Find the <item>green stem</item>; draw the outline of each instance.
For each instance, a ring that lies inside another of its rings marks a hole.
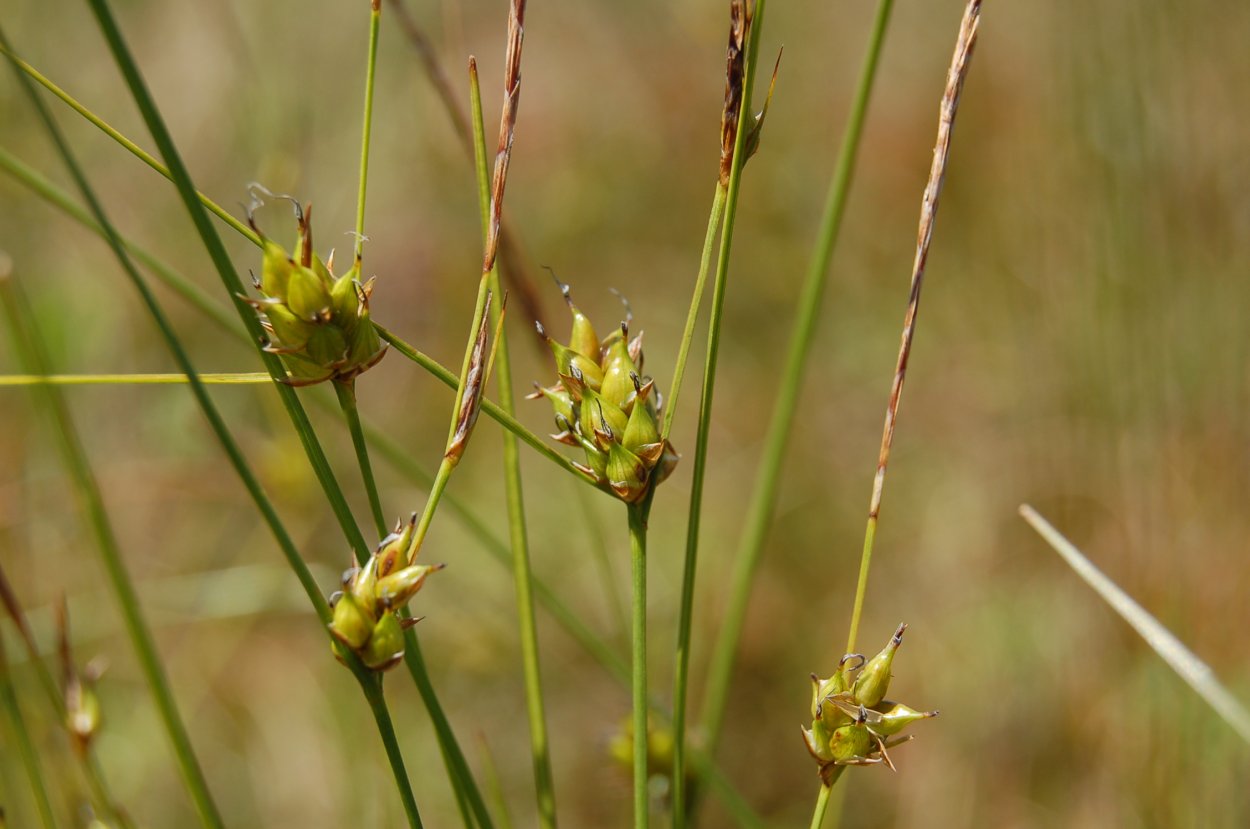
[[[387,535],[386,519],[381,503],[358,410],[355,391],[355,380],[344,382],[335,381],[333,384],[338,401],[347,423],[379,539]]]
[[[404,762],[387,705],[382,690],[382,683],[380,675],[369,675],[362,677],[357,675],[372,712],[388,758],[393,770],[396,781],[402,781],[399,790],[408,825],[417,829],[421,829],[422,823],[413,793],[409,784]]]
[[[710,313],[706,359],[693,469],[675,660],[674,696],[673,795],[673,826],[678,829],[686,824],[687,810],[685,783],[686,760],[685,756],[686,716],[689,657],[702,502],[719,350],[719,342],[736,215],[745,158],[745,148],[749,121],[753,121],[751,104],[753,84],[758,64],[759,42],[765,11],[765,0],[756,0],[744,64],[743,89],[728,184],[725,195],[724,225],[720,240]],[[709,227],[708,238],[714,234]]]
[[[361,261],[364,239],[364,225],[371,128],[381,8],[381,0],[371,0],[371,11],[361,148],[357,214],[356,221],[354,258],[358,266]]]
[[[796,317],[779,388],[733,572],[731,592],[710,660],[701,724],[709,752],[714,754],[719,740],[738,642],[745,622],[746,610],[772,515],[780,477],[826,283],[826,276],[837,242],[863,130],[867,108],[879,61],[893,0],[880,0],[849,116],[846,123],[821,222],[819,240],[813,253],[797,305]]]
[[[812,819],[810,825],[810,829],[820,829],[824,821],[827,808],[832,790],[831,786],[822,784],[817,798]]]
[[[557,823],[554,784],[544,706],[534,604],[534,590],[525,516],[518,443],[515,434],[507,431],[504,435],[504,475],[515,588],[537,806],[540,826],[554,829]],[[480,91],[476,65],[472,62],[470,70],[471,110],[473,130],[475,166],[483,244],[488,244],[490,215],[490,185]],[[509,346],[505,330],[500,325],[503,314],[502,301],[491,306],[492,323],[499,332],[496,356],[496,372],[501,409],[511,417],[515,414]],[[500,297],[500,281],[497,260],[488,273],[489,290]]]
[[[674,369],[672,384],[663,417],[662,436],[667,439],[670,435],[690,349],[693,339],[716,238],[723,219],[727,190],[718,180],[716,186],[690,306],[684,326]]]
[[[632,646],[633,758],[634,829],[646,829],[649,815],[648,782],[648,708],[646,646],[646,526],[645,507],[638,503],[628,504],[628,521],[631,555],[632,591]]]
[[[56,822],[37,753],[31,740],[9,672],[9,666],[3,644],[3,637],[0,635],[0,703],[6,711],[16,740],[18,753],[29,780],[41,821],[45,829],[56,829]]]
[[[41,385],[74,386],[79,385],[184,385],[190,382],[185,374],[163,373],[143,373],[139,374],[61,374],[45,376],[24,374],[16,375],[0,375],[0,387],[11,387]],[[236,385],[270,384],[273,379],[266,373],[213,373],[199,375],[199,380],[205,384]]]
[[[407,555],[409,564],[413,562],[421,549],[423,542],[451,475],[456,465],[444,456],[432,482],[427,500],[414,531]]]
[[[846,649],[846,653],[854,652],[865,597],[874,544],[877,525],[877,515],[870,515],[867,522],[861,557],[860,565]]]

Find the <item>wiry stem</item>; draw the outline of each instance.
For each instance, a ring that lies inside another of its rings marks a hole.
[[[940,108],[938,131],[929,178],[923,196],[919,222],[917,246],[913,265],[908,304],[904,318],[899,352],[886,412],[877,468],[873,485],[860,568],[848,637],[847,652],[854,651],[866,590],[887,465],[893,440],[898,409],[912,345],[928,253],[941,190],[946,170],[954,121],[962,89],[976,40],[980,16],[981,0],[970,0],[964,12]]]

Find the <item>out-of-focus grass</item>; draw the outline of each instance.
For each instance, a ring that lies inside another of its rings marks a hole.
[[[862,637],[867,648],[904,620],[913,626],[896,670],[899,693],[944,713],[895,754],[899,776],[869,769],[846,775],[849,826],[1240,825],[1250,820],[1245,748],[1018,523],[1015,505],[1032,502],[1244,694],[1249,690],[1245,494],[1250,484],[1250,357],[1241,317],[1250,303],[1250,121],[1240,93],[1250,82],[1250,7],[1202,0],[1188,4],[988,7],[962,107],[897,439]],[[205,618],[158,615],[162,650],[218,801],[233,825],[391,825],[400,815],[368,715],[307,611],[280,598],[251,615],[221,618],[228,598],[188,595],[185,576],[279,560],[184,388],[68,389],[130,563],[157,609],[172,590]],[[805,821],[817,779],[799,739],[811,670],[827,671],[840,654],[943,74],[961,3],[897,4],[780,504],[745,634],[721,758],[754,806],[779,824]],[[534,6],[508,206],[533,261],[552,265],[596,318],[617,312],[609,286],[623,290],[647,325],[648,369],[666,386],[687,303],[715,166],[723,74],[724,3]],[[231,2],[204,7],[132,1],[118,11],[199,185],[223,205],[238,202],[252,179],[316,202],[322,245],[352,227],[367,3]],[[691,678],[698,690],[790,320],[872,9],[843,2],[771,8],[765,52],[785,42],[786,56],[763,147],[745,178],[721,359],[722,412],[713,434]],[[416,62],[384,13],[368,224],[377,319],[444,362],[455,362],[470,310],[480,256],[473,173]],[[30,607],[72,594],[77,632],[114,663],[100,689],[107,720],[99,749],[119,797],[146,826],[185,825],[190,813],[143,689],[50,446],[21,389],[0,390],[0,554]],[[509,578],[447,514],[434,525],[425,555],[450,565],[417,601],[426,657],[461,738],[485,734],[516,818],[527,814],[531,788],[519,659]],[[62,371],[172,371],[172,363],[102,244],[7,179],[0,179],[0,244],[18,264]],[[628,713],[628,695],[540,614],[557,795],[566,825],[612,825],[628,812],[629,784],[606,759],[606,737]],[[347,553],[269,390],[214,388],[309,559],[335,572]],[[170,186],[61,108],[64,123],[122,229],[217,290]],[[133,138],[145,134],[84,8],[49,14],[30,0],[12,5],[5,26],[26,57]],[[618,636],[572,490],[546,462],[523,450],[534,564],[604,634]],[[360,407],[432,466],[441,452],[448,391],[394,354],[359,382]],[[667,688],[689,468],[679,469],[656,503],[651,544],[653,688]],[[477,53],[491,110],[502,62],[500,8],[450,1],[418,10],[463,88],[463,61]],[[455,814],[432,735],[411,685],[397,675],[386,683],[422,810],[437,827]],[[483,425],[453,486],[504,532],[497,427]],[[8,73],[0,73],[0,143],[60,181],[65,178]],[[170,297],[168,304],[203,371],[254,371],[257,361]],[[518,382],[546,376],[546,361],[526,346],[527,320],[512,319]],[[382,466],[379,480],[389,515],[417,508],[424,497]],[[624,590],[628,557],[614,506],[594,495]],[[0,792],[16,811],[27,802],[19,766],[7,750],[0,759]],[[352,446],[338,421],[314,414],[347,482]],[[61,738],[28,693],[34,739],[54,758]],[[226,237],[240,269],[258,265],[251,245]],[[673,442],[693,446],[693,409],[679,417]],[[520,411],[531,429],[548,427],[545,406]],[[32,690],[28,670],[16,665],[19,692]],[[705,825],[724,820],[711,800]]]

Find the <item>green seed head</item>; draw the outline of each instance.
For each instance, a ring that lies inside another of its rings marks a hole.
[[[560,383],[548,388],[539,388],[530,398],[547,397],[553,407],[558,433],[552,437],[564,444],[581,447],[586,454],[585,463],[576,466],[602,488],[629,502],[637,501],[672,472],[680,457],[659,432],[659,395],[652,381],[640,376],[643,364],[641,335],[630,341],[628,334],[629,312],[626,321],[600,345],[588,318],[569,301],[568,286],[557,281],[574,317],[573,331],[568,346],[554,341],[539,322],[536,327],[553,352]]]
[[[376,590],[377,601],[382,608],[389,609],[402,607],[420,590],[429,574],[442,569],[446,565],[439,564],[435,565],[411,565],[378,580]]]

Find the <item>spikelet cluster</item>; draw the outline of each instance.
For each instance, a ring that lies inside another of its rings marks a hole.
[[[938,711],[918,711],[898,702],[885,699],[891,677],[892,664],[906,627],[901,624],[881,652],[868,661],[861,654],[847,654],[840,661],[836,672],[825,680],[812,673],[812,727],[802,729],[804,740],[809,752],[819,765],[820,774],[826,784],[831,783],[835,771],[842,766],[884,764],[893,769],[893,763],[886,749],[912,738],[899,735],[905,727],[918,720],[936,716]]]
[[[416,623],[417,619],[400,617],[399,613],[422,586],[429,575],[443,568],[444,564],[418,565],[411,562],[410,548],[416,524],[415,513],[407,523],[398,522],[394,532],[385,538],[363,566],[349,568],[343,575],[343,589],[330,597],[333,615],[329,630],[343,645],[353,650],[368,668],[384,672],[398,663],[404,656],[404,629]]]
[[[567,284],[560,285],[572,317],[572,329],[568,344],[556,342],[539,323],[537,329],[554,354],[559,381],[551,387],[539,387],[530,398],[546,397],[552,406],[558,431],[553,439],[584,450],[585,463],[576,465],[585,475],[626,502],[639,501],[651,486],[666,479],[680,459],[670,443],[659,434],[658,419],[662,402],[653,380],[643,375],[642,334],[630,340],[629,317],[607,337],[601,340],[587,316],[572,302]]]
[[[247,299],[260,313],[267,340],[265,349],[280,356],[290,373],[291,385],[309,385],[332,379],[347,383],[382,359],[386,352],[370,319],[369,302],[375,279],[360,282],[359,262],[338,278],[333,273],[333,251],[325,262],[312,250],[311,205],[303,207],[293,200],[299,230],[293,255],[260,231],[249,211],[249,223],[261,238],[263,251],[261,275],[253,284],[263,297],[259,300]]]

